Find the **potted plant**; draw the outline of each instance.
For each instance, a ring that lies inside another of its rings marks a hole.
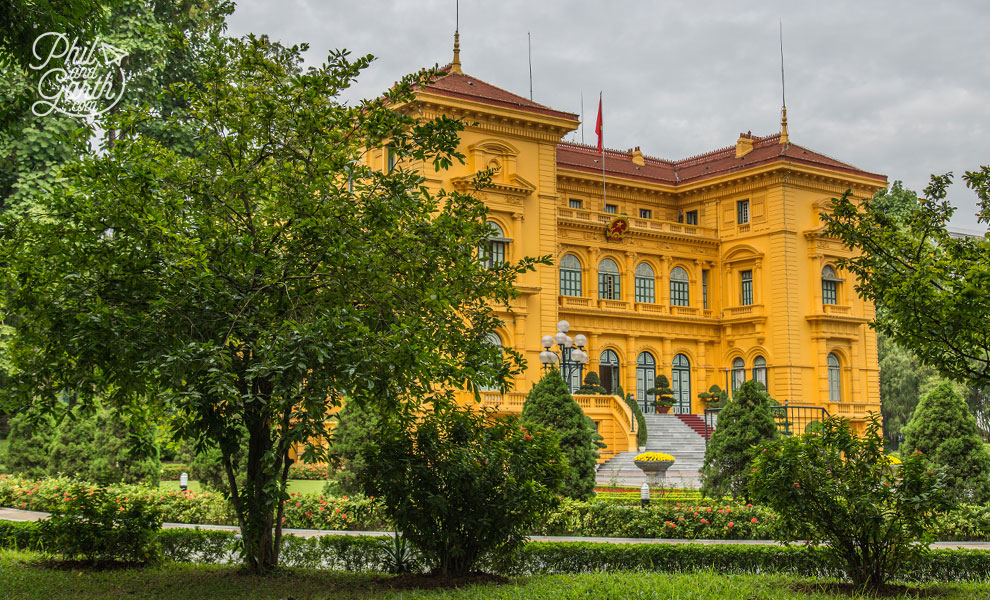
[[[710,387],[707,392],[702,392],[698,394],[698,398],[704,402],[707,408],[713,408],[724,407],[728,397],[728,393],[716,384]]]
[[[645,452],[634,457],[634,464],[644,472],[649,480],[650,487],[654,487],[657,477],[661,478],[665,477],[667,469],[674,464],[675,458],[671,455],[658,452]]]
[[[575,394],[596,395],[604,395],[608,392],[601,386],[601,382],[598,374],[593,371],[589,371],[584,379],[583,385],[574,392]]]
[[[655,377],[654,387],[647,390],[647,394],[654,394],[654,405],[658,412],[662,414],[668,413],[675,402],[669,381],[666,376],[661,374]]]

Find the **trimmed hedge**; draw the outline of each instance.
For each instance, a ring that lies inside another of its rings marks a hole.
[[[524,548],[516,565],[509,574],[556,573],[562,574],[622,570],[672,572],[711,571],[721,574],[750,573],[755,574],[778,573],[808,577],[846,578],[842,566],[831,562],[822,548],[798,546],[753,545],[649,544],[612,544],[569,542],[529,542]],[[897,575],[897,580],[910,582],[990,581],[990,550],[932,550],[921,560],[905,566]]]
[[[756,574],[779,573],[806,577],[846,578],[842,566],[832,563],[821,548],[800,546],[754,545],[653,544],[616,544],[573,542],[529,542],[523,546],[512,566],[501,570],[505,575],[556,574],[627,571],[666,572],[708,571],[720,574]],[[388,562],[385,542],[382,538],[337,535],[306,538],[284,536],[281,557],[283,566],[355,572],[385,572]],[[910,582],[990,581],[990,550],[932,550],[923,559],[903,567],[896,580]],[[172,561],[216,564],[238,562],[237,534],[231,531],[188,529],[164,529],[158,534],[163,556]],[[0,521],[0,548],[39,549],[42,545],[37,524],[30,522]]]
[[[290,466],[289,475],[289,480],[326,480],[329,476],[329,467],[325,464],[316,464],[294,463]],[[160,481],[178,481],[182,472],[188,473],[191,479],[195,479],[193,469],[190,465],[182,463],[162,463]]]
[[[774,515],[761,507],[751,505],[737,506],[704,506],[684,504],[652,504],[648,509],[609,502],[580,502],[564,500],[536,533],[546,535],[572,535],[641,538],[712,539],[750,540],[755,539],[781,539],[776,529]]]

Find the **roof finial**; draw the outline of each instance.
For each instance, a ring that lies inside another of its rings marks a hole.
[[[780,32],[779,36],[780,42],[781,64],[782,98],[781,127],[779,144],[784,145],[789,144],[789,137],[787,127],[786,100],[784,72],[784,59],[782,37],[782,18],[780,21]]]
[[[457,74],[461,74],[462,72],[460,59],[459,36],[459,1],[456,2],[454,48],[453,49],[453,60],[451,64],[451,72]]]

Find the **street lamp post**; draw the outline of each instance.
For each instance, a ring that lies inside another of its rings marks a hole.
[[[557,324],[558,332],[552,336],[548,335],[542,336],[542,345],[545,349],[540,354],[540,361],[545,372],[556,366],[559,362],[559,370],[569,389],[573,392],[572,385],[572,377],[577,372],[579,385],[582,378],[584,365],[588,362],[588,355],[583,348],[587,343],[587,339],[584,335],[580,334],[573,338],[567,335],[570,325],[565,319]],[[550,349],[556,343],[559,349],[559,353]]]

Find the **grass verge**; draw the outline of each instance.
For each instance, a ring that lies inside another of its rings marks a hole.
[[[455,600],[479,598],[513,600],[544,599],[657,599],[710,600],[757,598],[764,600],[802,599],[819,600],[868,598],[818,588],[811,580],[779,576],[717,575],[710,573],[675,574],[627,572],[550,576],[539,575],[514,579],[503,585],[478,585],[446,590],[392,590],[388,576],[293,569],[271,577],[257,577],[244,574],[235,567],[171,564],[159,568],[101,571],[60,570],[37,566],[40,555],[0,550],[0,597],[15,600],[63,600],[109,598],[151,599],[194,598],[201,600],[245,598],[259,599],[330,600],[383,598],[396,599],[446,599]],[[990,583],[911,586],[922,597],[958,600],[990,597]]]

